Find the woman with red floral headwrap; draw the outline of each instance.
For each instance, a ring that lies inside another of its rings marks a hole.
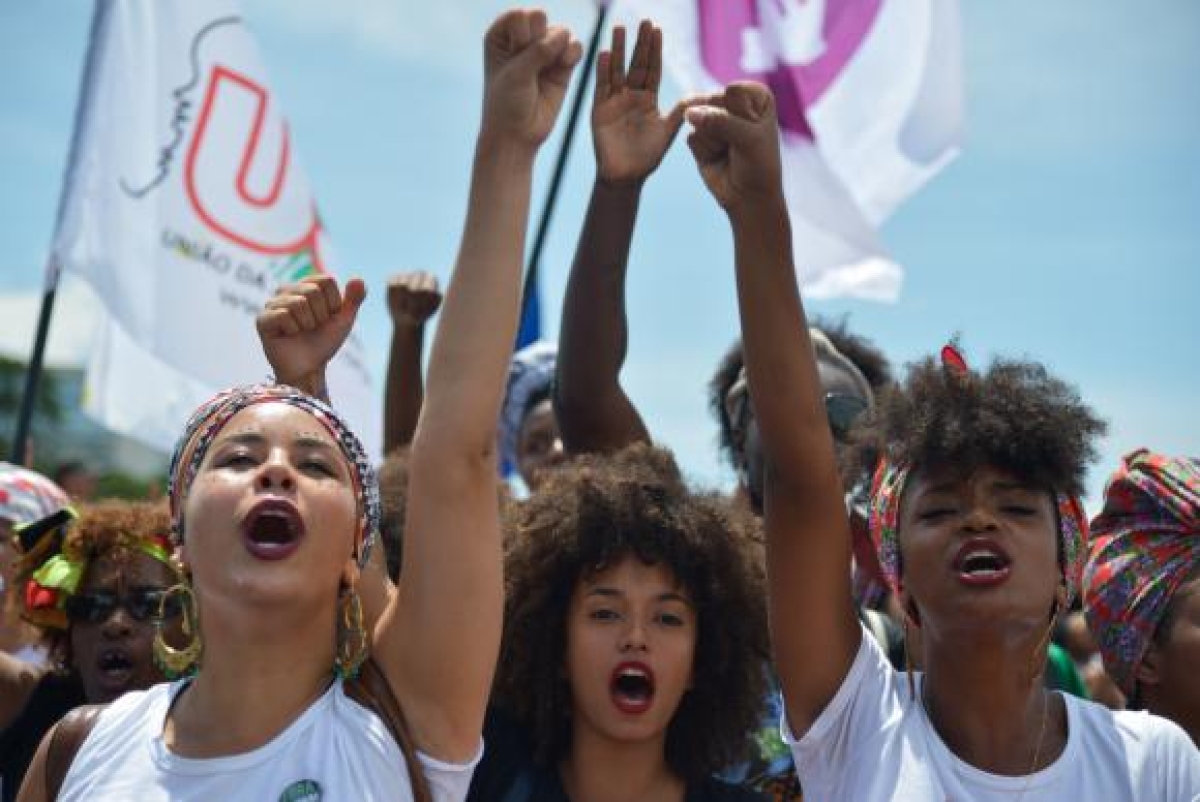
[[[1172,458],[1140,450],[1127,455],[1107,486],[1104,509],[1092,524],[1083,589],[1083,603],[1088,622],[1098,641],[1105,667],[1128,698],[1130,706],[1169,718],[1181,725],[1200,748],[1200,459]]]
[[[694,129],[689,141],[707,184],[732,221],[746,368],[766,466],[764,492],[772,641],[785,706],[783,726],[807,800],[1034,800],[1091,799],[1192,800],[1200,790],[1200,755],[1174,723],[1143,714],[1120,713],[1046,690],[1041,680],[1052,625],[1075,591],[1084,518],[1077,498],[1101,423],[1068,387],[1031,362],[998,362],[982,373],[971,370],[954,347],[914,368],[903,386],[881,398],[862,446],[883,456],[871,494],[871,524],[883,570],[919,635],[924,674],[896,672],[856,617],[850,579],[851,536],[836,459],[802,304],[797,291],[786,207],[781,186],[777,128],[772,94],[763,86],[737,83],[687,112]]]

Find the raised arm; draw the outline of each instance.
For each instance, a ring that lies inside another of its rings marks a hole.
[[[352,279],[346,283],[344,293],[332,276],[318,275],[281,287],[268,302],[255,321],[263,350],[278,383],[292,386],[328,402],[329,396],[326,381],[326,367],[351,332],[359,308],[366,296],[366,287],[360,279]]]
[[[423,271],[395,275],[388,282],[388,308],[394,325],[386,380],[384,412],[384,453],[411,444],[424,396],[424,384],[422,372],[422,358],[426,324],[440,306],[442,298],[436,277]]]
[[[627,264],[642,187],[646,178],[656,169],[682,123],[684,104],[679,104],[664,116],[657,106],[662,70],[662,32],[649,22],[642,22],[627,73],[625,65],[625,29],[615,26],[610,50],[599,53],[592,116],[593,140],[597,165],[596,179],[566,290],[560,333],[555,409],[564,445],[568,453],[607,452],[650,439],[646,426],[620,384],[619,376],[627,351],[625,284]]]
[[[861,639],[851,597],[849,524],[807,324],[796,282],[789,220],[782,188],[777,122],[772,94],[760,84],[735,84],[687,112],[695,130],[688,139],[707,186],[728,213],[734,237],[737,282],[746,368],[766,465],[764,485],[771,635],[776,666],[783,686],[789,724],[796,734],[804,734],[841,685]]]
[[[375,652],[409,721],[419,749],[438,759],[460,761],[471,758],[477,750],[500,641],[504,605],[497,486],[495,430],[517,324],[522,263],[535,153],[554,125],[572,70],[582,54],[580,46],[564,28],[550,26],[541,11],[512,11],[500,16],[486,35],[484,107],[461,246],[442,310],[428,368],[425,400],[412,446],[402,583],[376,631]]]

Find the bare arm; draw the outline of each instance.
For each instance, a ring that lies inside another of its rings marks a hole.
[[[795,733],[805,733],[841,685],[858,648],[860,633],[852,602],[850,572],[851,538],[831,435],[826,418],[814,356],[792,262],[791,231],[781,185],[777,123],[772,95],[758,84],[736,84],[687,115],[696,128],[689,141],[708,186],[728,213],[734,236],[737,282],[747,375],[766,462],[765,505],[771,634],[776,665],[784,689],[788,720]]]
[[[48,730],[42,739],[26,772],[17,796],[17,802],[47,802],[47,792],[45,780],[47,755],[49,747],[58,729],[58,723]]]
[[[555,122],[569,76],[582,51],[565,29],[549,26],[542,12],[512,11],[500,17],[486,36],[485,102],[462,241],[433,346],[426,383],[426,395],[412,448],[402,584],[376,630],[375,653],[411,724],[418,747],[440,760],[468,760],[477,750],[500,641],[503,610],[502,560],[497,495],[495,429],[517,324],[522,263],[534,156]]]
[[[424,385],[422,371],[422,358],[426,324],[441,304],[442,296],[435,276],[422,272],[395,275],[388,283],[388,305],[393,323],[393,332],[386,380],[384,418],[384,453],[411,444],[424,396]]]
[[[631,443],[651,440],[646,426],[620,384],[619,376],[628,350],[625,293],[626,270],[642,186],[659,163],[682,123],[683,103],[662,116],[657,105],[662,68],[662,32],[643,21],[627,74],[625,67],[625,30],[615,26],[611,50],[602,52],[598,59],[592,119],[597,175],[566,290],[560,334],[555,410],[566,451],[574,453],[615,451]]]

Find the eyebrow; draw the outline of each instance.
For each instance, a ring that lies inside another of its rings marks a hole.
[[[266,444],[267,438],[263,434],[256,432],[241,432],[223,437],[220,442],[247,445],[257,445]],[[308,448],[315,448],[336,451],[337,447],[323,439],[308,435],[300,435],[291,441],[291,447]]]
[[[626,594],[617,589],[605,586],[600,586],[590,589],[584,597],[599,596],[607,598],[624,598]],[[659,602],[672,601],[678,602],[690,607],[692,606],[692,602],[685,596],[677,592],[669,591],[658,595],[654,600]]]

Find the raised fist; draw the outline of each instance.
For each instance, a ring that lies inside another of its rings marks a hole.
[[[395,326],[421,327],[437,312],[443,298],[436,277],[429,273],[419,271],[394,275],[388,281],[387,296],[388,308]]]
[[[358,310],[366,296],[366,288],[361,279],[352,279],[346,282],[344,294],[333,277],[326,275],[306,277],[299,282],[281,287],[266,304],[255,322],[265,355],[279,383],[288,384],[315,395],[324,395],[324,369],[345,341],[353,326]]]
[[[688,142],[706,185],[720,204],[728,211],[762,199],[774,201],[782,198],[782,188],[778,126],[773,95],[767,87],[752,82],[730,84],[723,92],[701,98],[686,111],[686,118],[693,127]]]
[[[565,27],[549,25],[543,11],[512,10],[501,15],[492,25],[485,37],[485,93],[482,129],[484,134],[536,148],[543,142],[552,130],[564,98],[572,71],[582,55],[582,47]]]

